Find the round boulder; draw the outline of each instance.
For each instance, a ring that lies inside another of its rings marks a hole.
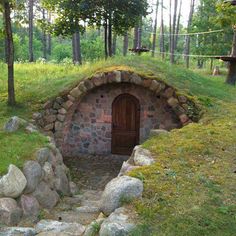
[[[131,157],[128,162],[134,164],[136,166],[148,166],[154,163],[154,159],[153,159],[151,154],[149,150],[145,149],[140,146],[136,146],[134,149],[132,154]]]
[[[122,199],[127,199],[138,198],[142,196],[143,188],[143,184],[141,180],[132,177],[126,176],[122,176],[114,179],[109,182],[106,186],[101,198],[100,207],[101,211],[106,215],[107,215],[111,214],[114,210],[120,207]]]
[[[37,160],[40,164],[42,167],[51,157],[51,155],[53,155],[50,149],[48,148],[43,148],[39,149],[36,153],[36,158]]]
[[[33,194],[33,196],[37,199],[39,203],[42,207],[47,209],[51,209],[57,204],[59,200],[59,196],[56,191],[51,190],[49,186],[44,182],[41,182],[38,186]]]
[[[6,124],[5,123],[4,130],[7,132],[11,133],[17,131],[18,129],[27,125],[27,122],[24,120],[16,116],[13,117],[12,116]]]
[[[101,226],[100,233],[99,231],[99,236],[124,236],[129,235],[134,228],[135,228],[135,224],[131,221],[128,211],[124,208],[119,208],[114,212],[106,219],[104,221]]]
[[[60,166],[56,166],[55,171],[55,178],[56,176],[55,183],[55,187],[58,193],[63,195],[66,196],[70,196],[71,194],[70,188],[69,181],[65,172],[63,166],[59,165]]]
[[[118,177],[125,175],[127,175],[127,173],[135,169],[141,167],[139,166],[134,166],[130,164],[127,162],[123,162],[123,165],[122,166],[119,174]]]
[[[40,208],[39,204],[36,198],[31,195],[22,195],[20,199],[20,204],[21,206],[23,211],[23,215],[26,217],[37,217],[39,213],[40,209]]]
[[[30,193],[34,192],[37,186],[41,180],[42,176],[42,169],[39,163],[35,161],[28,161],[24,164],[23,171],[23,172],[27,180],[27,184],[26,187],[24,191],[26,193]]]
[[[55,177],[54,172],[52,166],[49,162],[45,162],[45,163],[43,167],[43,172],[44,172],[43,176],[43,180],[48,184],[49,184],[50,188],[54,188]]]
[[[0,197],[5,197],[16,198],[20,196],[25,188],[27,183],[27,181],[24,175],[21,171],[20,169],[13,165],[10,165],[8,171],[8,173],[1,178],[0,181]]]
[[[10,198],[0,198],[0,223],[10,226],[12,226],[16,225],[20,222],[22,215],[22,210],[17,206],[17,202],[14,199]]]
[[[58,165],[62,165],[63,163],[63,158],[60,151],[55,147],[52,146],[51,149],[52,147],[52,153],[49,157],[48,162],[54,167],[56,167]]]

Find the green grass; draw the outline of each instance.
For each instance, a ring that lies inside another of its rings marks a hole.
[[[204,120],[199,124],[192,124],[180,130],[173,130],[170,135],[152,139],[147,141],[143,146],[151,150],[157,161],[153,166],[134,171],[131,176],[140,176],[144,177],[145,189],[143,201],[136,202],[136,207],[144,224],[149,226],[152,230],[152,235],[174,235],[178,236],[187,235],[234,235],[236,228],[236,164],[235,160],[236,142],[236,118],[235,105],[227,107],[221,118],[214,119],[210,121],[208,119]]]
[[[159,78],[174,86],[182,92],[192,96],[200,102],[205,113],[199,124],[192,124],[180,130],[173,130],[168,136],[155,137],[144,143],[144,147],[151,150],[156,161],[154,165],[135,170],[130,174],[144,180],[145,189],[143,199],[132,204],[139,214],[139,226],[133,235],[187,236],[218,235],[228,236],[235,235],[236,229],[236,161],[235,157],[236,149],[236,88],[225,84],[224,77],[212,77],[205,71],[200,70],[190,71],[177,66],[172,66],[161,61],[144,56],[140,57],[133,56],[125,58],[117,58],[92,64],[87,64],[81,67],[66,65],[34,64],[16,64],[16,89],[18,106],[13,109],[6,106],[7,93],[6,84],[6,65],[0,64],[1,73],[0,78],[0,127],[11,115],[18,115],[24,118],[30,118],[33,112],[38,110],[44,101],[55,96],[71,87],[80,80],[93,74],[97,71],[104,71],[114,69],[125,69],[134,70],[147,76]],[[40,146],[47,143],[43,138],[36,134],[30,136],[22,131],[12,134],[6,134],[0,130],[0,173],[5,172],[9,163],[14,163],[21,166],[23,160],[33,158],[33,152]]]
[[[25,160],[29,160],[34,159],[34,152],[39,148],[43,146],[48,144],[48,140],[42,135],[35,133],[30,134],[25,132],[24,130],[19,130],[18,132],[14,133],[8,133],[8,134],[2,131],[2,133],[0,130],[0,148],[1,146],[0,153],[0,173],[2,174],[6,173],[8,167],[10,163],[15,165],[19,167],[22,167],[25,161]]]

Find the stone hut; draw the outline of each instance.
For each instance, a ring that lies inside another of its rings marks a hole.
[[[156,78],[151,78],[129,71],[116,71],[99,73],[78,83],[75,87],[56,98],[45,103],[43,111],[34,115],[37,124],[46,132],[53,135],[59,148],[64,156],[77,156],[81,153],[86,154],[116,154],[129,155],[137,144],[140,144],[148,138],[151,130],[158,129],[170,130],[182,127],[192,122],[195,118],[191,111],[197,106],[187,96],[179,95],[175,88]]]

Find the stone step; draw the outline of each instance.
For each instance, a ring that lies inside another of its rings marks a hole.
[[[30,236],[34,236],[36,234],[36,230],[34,228],[18,227],[9,227],[1,228],[0,226],[0,236],[26,236],[24,235]]]
[[[49,235],[54,235],[50,233],[55,233],[55,235],[68,235],[79,236],[83,234],[86,228],[82,225],[78,223],[72,223],[62,222],[50,220],[42,220],[37,224],[35,228],[37,233],[40,235],[46,235],[49,233]]]
[[[80,197],[82,202],[85,201],[99,201],[101,198],[103,191],[91,190],[82,190],[81,193],[81,195],[77,195],[76,197]]]
[[[99,216],[100,212],[95,209],[97,211],[79,211],[75,210],[67,211],[63,211],[55,213],[52,218],[54,220],[70,223],[78,223],[83,225],[87,225],[89,224]]]

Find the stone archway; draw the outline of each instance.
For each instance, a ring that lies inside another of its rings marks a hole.
[[[179,128],[197,120],[198,114],[195,103],[186,96],[178,94],[176,89],[162,81],[155,78],[149,78],[130,71],[110,71],[112,72],[99,73],[89,78],[79,82],[73,89],[54,99],[45,103],[43,112],[34,116],[36,123],[46,132],[53,136],[58,146],[64,155],[68,155],[73,156],[80,152],[85,153],[98,154],[111,153],[111,135],[112,119],[111,112],[112,102],[116,97],[123,93],[127,93],[136,97],[141,102],[140,135],[140,142],[143,142],[147,137],[151,129],[163,129],[170,130],[175,128]],[[102,132],[94,131],[96,127],[101,128]],[[105,96],[109,93],[109,97]],[[93,136],[97,136],[96,140]]]

